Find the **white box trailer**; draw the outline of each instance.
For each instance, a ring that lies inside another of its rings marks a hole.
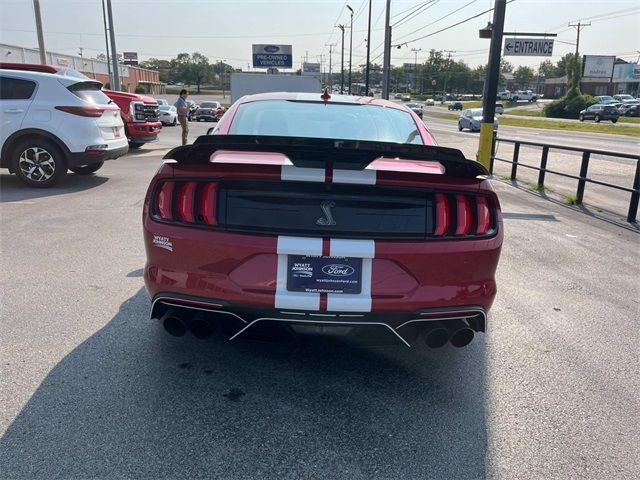
[[[289,92],[322,93],[322,85],[318,78],[310,76],[303,76],[283,74],[231,73],[231,102],[235,102],[243,96],[251,94],[271,92]]]

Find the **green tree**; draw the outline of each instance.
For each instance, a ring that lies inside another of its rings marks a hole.
[[[200,88],[202,83],[210,81],[213,75],[213,71],[212,67],[209,63],[208,58],[197,52],[192,54],[190,63],[188,69],[189,73],[189,77],[193,83],[195,83],[197,87],[197,93],[200,93],[201,89]]]
[[[533,81],[535,77],[535,74],[532,68],[527,66],[519,66],[513,73],[514,79],[519,85],[521,89],[527,89]]]
[[[547,59],[540,63],[538,70],[538,75],[545,78],[552,78],[557,76],[556,73],[557,68],[556,67],[551,60]]]
[[[567,53],[557,62],[555,76],[557,77],[561,77],[568,74],[568,70],[567,68],[568,64],[576,55],[572,53]]]

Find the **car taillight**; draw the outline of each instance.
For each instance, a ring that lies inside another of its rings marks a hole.
[[[183,182],[165,181],[158,189],[154,200],[153,209],[155,215],[163,220],[194,224],[217,225],[216,211],[218,184],[214,182],[199,182],[191,181]]]
[[[433,237],[445,237],[449,236],[464,237],[482,236],[490,233],[494,224],[491,203],[487,197],[482,196],[459,194],[451,195],[437,192],[434,197],[434,226]]]
[[[86,117],[101,117],[106,109],[107,110],[109,108],[97,107],[71,106],[56,106],[55,109],[61,111],[75,115]]]

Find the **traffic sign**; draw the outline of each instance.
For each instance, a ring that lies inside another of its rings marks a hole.
[[[554,40],[545,38],[507,38],[505,41],[503,53],[504,56],[552,56]]]

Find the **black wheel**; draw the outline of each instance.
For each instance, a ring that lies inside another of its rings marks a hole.
[[[612,120],[611,118],[612,123],[614,123],[614,124],[619,120],[615,118],[613,118]]]
[[[67,174],[67,160],[64,154],[56,145],[49,141],[35,139],[37,140],[27,140],[19,143],[13,150],[12,166],[11,170],[24,182],[29,185],[34,187],[43,188],[51,187]]]
[[[129,142],[129,147],[132,149],[137,149],[144,145],[144,142],[141,143],[137,142]]]
[[[68,169],[73,172],[80,175],[87,175],[95,172],[101,168],[105,164],[102,160],[101,162],[94,163],[89,165],[77,166]]]
[[[178,125],[177,124],[177,118],[174,118],[174,119],[171,125],[174,126]]]
[[[584,121],[584,116],[585,115],[581,114],[579,116],[579,121],[582,122]]]
[[[595,118],[594,119],[596,123],[599,123],[600,121],[600,117],[599,115],[595,115]]]
[[[461,131],[463,130],[463,128],[460,122],[458,124],[458,130]]]

